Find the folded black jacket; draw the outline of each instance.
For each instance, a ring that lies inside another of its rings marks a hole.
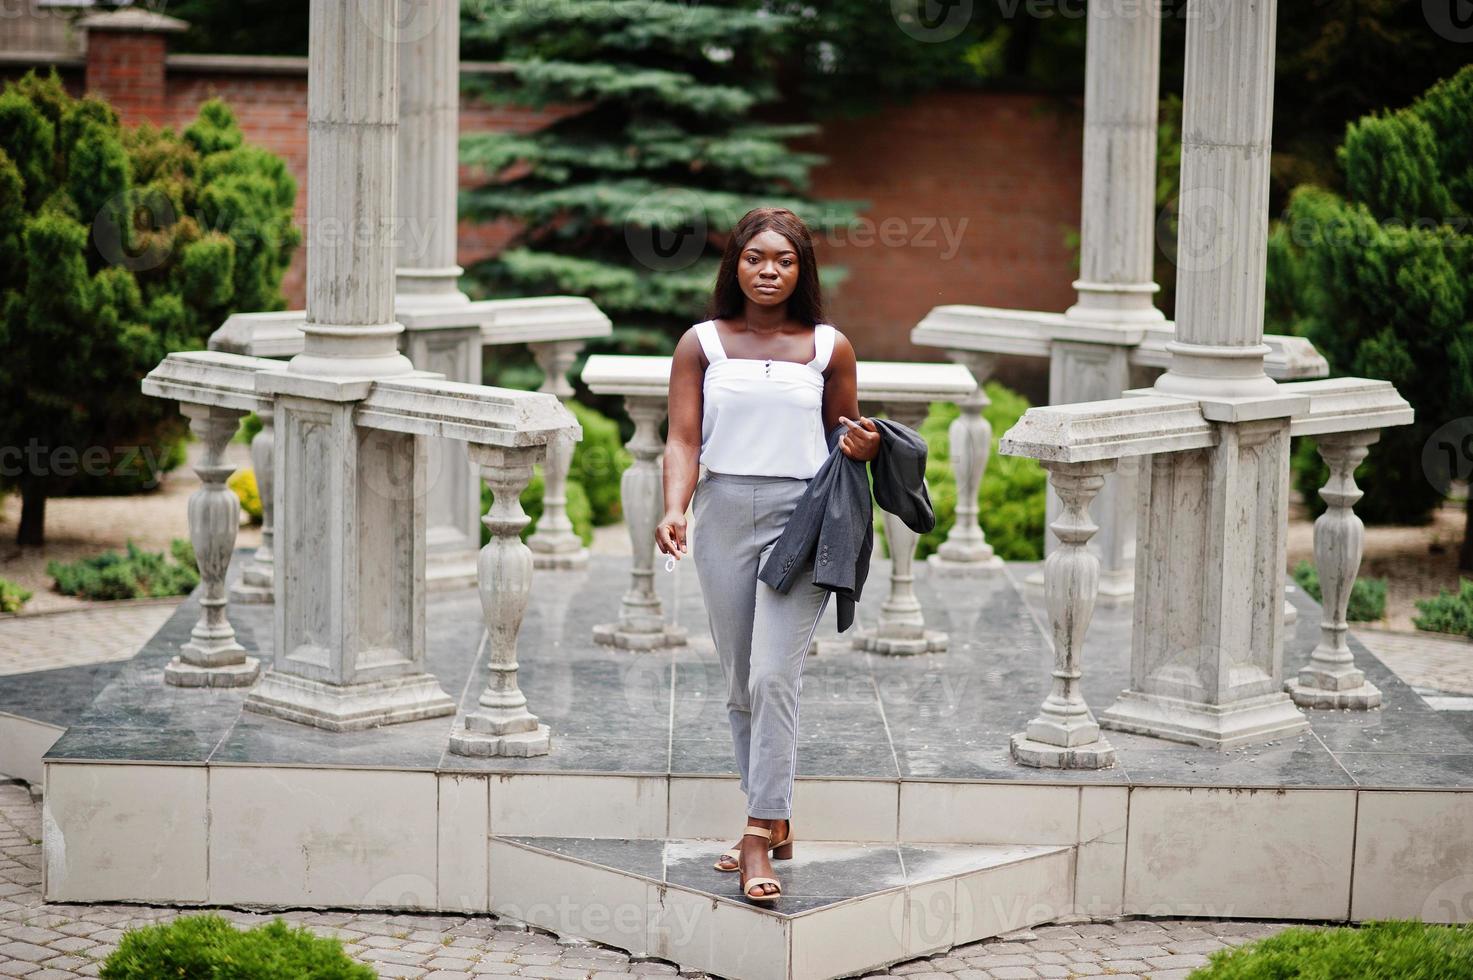
[[[865,463],[849,458],[837,445],[846,427],[841,421],[826,434],[830,454],[814,475],[759,572],[759,580],[786,594],[811,562],[813,583],[836,594],[838,631],[845,632],[854,620],[854,609],[867,575],[873,547],[873,504],[898,517],[912,530],[923,534],[935,528],[935,518],[924,480],[928,446],[915,430],[889,419],[873,418],[881,437],[880,453],[868,464],[873,478],[873,502]]]

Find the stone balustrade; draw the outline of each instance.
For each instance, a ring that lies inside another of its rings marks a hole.
[[[567,402],[574,394],[566,375],[587,340],[610,334],[611,320],[583,297],[556,296],[468,302],[458,306],[424,307],[411,298],[396,310],[396,318],[407,326],[400,343],[416,366],[473,384],[479,380],[484,348],[526,343],[545,375],[540,390]],[[430,471],[439,474],[431,491],[429,549],[461,554],[480,521],[479,482],[462,447],[434,443],[431,448]],[[566,485],[572,461],[573,443],[561,437],[549,445],[542,465],[544,473],[544,509],[536,532],[527,539],[537,568],[586,567],[588,552],[574,532],[566,511]],[[287,359],[303,352],[305,310],[233,314],[209,337],[209,349],[262,358]],[[271,494],[274,422],[269,406],[259,414],[263,425],[252,441],[252,461],[263,509],[262,542],[230,596],[236,602],[269,602],[273,593],[275,513]],[[466,585],[464,561],[431,563],[428,581],[433,588]],[[463,325],[468,319],[477,324],[475,344],[466,343]]]
[[[550,443],[581,440],[581,426],[554,395],[457,383],[427,372],[362,381],[349,438],[366,442],[377,432],[408,436],[419,448],[410,487],[357,486],[357,495],[409,499],[411,519],[424,523],[424,508],[411,505],[425,494],[422,444],[430,438],[462,443],[496,499],[484,521],[492,536],[478,558],[478,587],[489,639],[490,679],[478,705],[452,737],[451,750],[468,755],[528,755],[548,752],[550,733],[530,711],[517,683],[517,637],[531,588],[532,552],[518,535],[528,521],[518,499]],[[238,524],[238,503],[224,484],[231,470],[220,452],[247,411],[268,414],[278,400],[309,402],[281,361],[212,351],[171,354],[143,380],[143,393],[180,402],[209,448],[201,472],[206,484],[190,502],[190,526],[202,577],[202,618],[165,675],[169,683],[192,686],[246,685],[258,681],[259,664],[236,643],[228,620],[225,578]],[[353,610],[329,594],[299,595],[287,589],[315,591],[312,581],[274,581],[277,604],[275,666],[248,696],[247,708],[338,731],[453,712],[456,707],[429,675],[415,672],[423,663],[424,611],[410,609],[406,649],[377,651],[374,669],[345,679],[297,676],[304,663],[317,664],[309,649],[315,608],[327,602],[338,631],[354,633]],[[289,498],[289,487],[276,487],[277,504],[299,523],[310,513],[309,501]],[[278,462],[292,445],[307,450],[310,439],[297,430],[276,449]],[[414,535],[416,528],[380,527],[375,535]],[[393,575],[424,576],[422,546],[419,567],[395,569]],[[422,590],[404,590],[422,603]]]
[[[1350,475],[1381,427],[1410,423],[1413,411],[1388,382],[1348,378],[1281,384],[1270,400],[1190,399],[1136,388],[1124,398],[1032,408],[1000,439],[999,452],[1039,459],[1064,506],[1051,527],[1061,543],[1044,561],[1043,579],[1054,649],[1053,686],[1037,717],[1010,741],[1013,758],[1024,765],[1057,768],[1103,768],[1114,764],[1114,752],[1080,692],[1081,654],[1098,591],[1100,558],[1086,547],[1097,528],[1088,511],[1107,474],[1125,459],[1165,460],[1177,454],[1220,450],[1225,457],[1256,453],[1246,432],[1268,401],[1289,415],[1288,435],[1315,435],[1333,471],[1324,494],[1332,509],[1315,524],[1315,551],[1324,590],[1323,639],[1297,680],[1283,684],[1282,603],[1267,600],[1283,590],[1282,527],[1259,530],[1278,547],[1253,547],[1242,541],[1203,542],[1193,561],[1227,565],[1239,608],[1221,607],[1215,596],[1179,595],[1190,582],[1169,579],[1172,559],[1163,549],[1136,569],[1137,606],[1132,639],[1132,686],[1105,717],[1108,727],[1205,744],[1227,745],[1294,730],[1284,705],[1264,693],[1286,687],[1300,706],[1370,707],[1381,697],[1356,668],[1345,642],[1344,609],[1360,558],[1360,523],[1350,510],[1359,494]],[[1176,548],[1197,529],[1189,517],[1174,531],[1166,530],[1184,499],[1158,492],[1139,495],[1137,521],[1164,529],[1152,541]],[[1231,493],[1237,476],[1229,463],[1218,462],[1212,500]],[[1171,627],[1191,622],[1203,642],[1175,647]],[[1208,735],[1197,723],[1198,714],[1210,714],[1225,730]],[[1239,526],[1226,519],[1208,521],[1208,529]],[[1288,492],[1286,464],[1276,494]],[[1169,479],[1181,475],[1169,466],[1155,467]],[[1262,567],[1259,559],[1277,555],[1278,566]],[[1171,619],[1167,604],[1186,611]],[[1241,475],[1253,478],[1251,463]]]
[[[668,410],[670,356],[592,355],[586,362],[580,377],[593,393],[620,396],[636,428],[627,446],[634,460],[621,479],[621,498],[633,553],[630,583],[622,601],[618,620],[594,628],[595,641],[630,650],[649,650],[685,643],[685,630],[666,621],[660,598],[654,588],[654,529],[663,511],[662,437],[660,431]],[[952,401],[963,405],[965,419],[952,426],[954,451],[961,431],[967,440],[990,439],[984,423],[979,433],[976,423],[985,400],[972,374],[963,365],[860,361],[856,372],[861,411],[874,411],[916,429],[933,401]],[[948,639],[942,631],[927,628],[924,613],[914,592],[913,559],[918,536],[893,515],[882,514],[892,559],[889,593],[881,607],[876,627],[856,630],[855,645],[887,654],[909,654],[944,650]],[[958,509],[957,522],[948,539],[959,542],[948,561],[953,566],[995,567],[997,563],[976,520],[975,506],[968,515]],[[959,484],[971,480],[973,501],[982,475],[977,461],[986,454],[965,452],[951,456]]]

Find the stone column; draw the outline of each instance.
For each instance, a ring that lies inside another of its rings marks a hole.
[[[1080,278],[1073,283],[1079,298],[1065,316],[1084,325],[1073,339],[1057,339],[1050,350],[1050,405],[1115,398],[1130,386],[1129,352],[1139,341],[1140,326],[1164,322],[1164,316],[1153,304],[1158,287],[1153,275],[1160,31],[1160,7],[1131,0],[1105,0],[1088,4],[1081,228]],[[1089,543],[1102,561],[1099,597],[1103,602],[1128,601],[1133,592],[1135,461],[1128,458],[1112,473],[1093,504],[1101,530]],[[1050,525],[1060,513],[1060,499],[1050,490],[1046,506]],[[1056,536],[1045,531],[1045,555],[1059,545]]]
[[[483,519],[492,536],[479,555],[479,592],[488,635],[489,678],[476,708],[450,737],[450,751],[466,756],[532,756],[550,752],[550,729],[531,713],[518,683],[517,640],[530,595],[533,571],[532,552],[519,536],[529,521],[518,499],[533,476],[533,465],[544,452],[543,446],[511,449],[475,445],[469,450],[493,492],[492,508]]]
[[[190,420],[191,429],[204,445],[204,457],[195,469],[203,484],[190,498],[188,506],[190,534],[201,579],[201,615],[188,640],[163,671],[166,683],[187,687],[240,687],[253,684],[261,672],[258,658],[247,656],[227,618],[226,577],[236,540],[240,516],[239,500],[225,484],[234,468],[224,462],[224,452],[244,413],[238,410],[186,403],[180,409]]]
[[[570,438],[562,438],[549,444],[543,465],[544,483],[543,509],[535,532],[529,536],[527,543],[533,550],[535,567],[554,569],[582,569],[587,567],[590,553],[574,530],[567,513],[567,485],[576,443]],[[566,376],[583,345],[583,340],[562,340],[533,343],[529,346],[544,375],[544,381],[538,390],[553,394],[566,404],[573,398],[574,390]]]
[[[961,412],[948,428],[949,455],[957,489],[957,502],[953,525],[937,552],[928,558],[928,565],[939,574],[953,574],[1002,569],[1002,563],[988,543],[979,522],[978,494],[992,450],[992,427],[982,413],[991,402],[981,387],[992,372],[995,355],[974,351],[950,350],[946,353],[953,360],[967,367],[979,385],[973,396],[957,401]]]
[[[857,630],[853,642],[854,648],[882,654],[905,655],[946,651],[948,639],[946,632],[926,628],[924,612],[914,590],[914,556],[919,536],[894,515],[881,511],[891,558],[890,592],[880,607],[876,627]],[[919,427],[927,415],[927,403],[895,402],[882,404],[882,409],[887,417],[914,429]]]
[[[621,476],[621,499],[633,551],[630,587],[623,596],[618,622],[595,625],[593,632],[594,641],[632,650],[648,650],[685,644],[688,631],[665,621],[661,601],[654,587],[654,530],[663,509],[663,480],[660,460],[665,446],[658,430],[668,411],[668,396],[626,395],[625,408],[635,426],[635,432],[626,446],[634,460]]]
[[[1364,526],[1352,507],[1364,495],[1354,481],[1354,471],[1380,436],[1378,430],[1327,433],[1316,437],[1316,448],[1331,470],[1329,480],[1319,492],[1329,507],[1314,524],[1314,553],[1321,593],[1321,640],[1312,653],[1310,662],[1286,686],[1296,704],[1311,708],[1371,709],[1381,706],[1382,694],[1355,665],[1353,655],[1346,642],[1348,605],[1363,553]]]
[[[1085,546],[1098,528],[1089,515],[1089,503],[1105,482],[1105,476],[1115,465],[1114,459],[1080,463],[1042,463],[1050,471],[1050,482],[1064,502],[1063,512],[1051,527],[1062,543],[1045,561],[1045,592],[1054,648],[1053,687],[1038,716],[1029,722],[1025,732],[1012,735],[1011,755],[1020,764],[1046,768],[1101,769],[1115,764],[1115,750],[1104,738],[1080,691],[1080,659],[1099,584],[1100,560]]]
[[[349,730],[452,713],[456,705],[424,669],[426,451],[420,436],[357,427],[356,410],[378,379],[404,376],[414,369],[397,347],[402,327],[394,318],[395,159],[398,115],[397,0],[312,0],[310,12],[308,115],[309,119],[308,290],[303,350],[282,370],[258,374],[257,389],[276,395],[276,560],[278,577],[274,666],[247,698],[246,708],[333,730]]]
[[[442,373],[452,381],[481,384],[481,327],[487,316],[474,310],[457,283],[463,271],[457,263],[458,230],[459,10],[457,0],[430,0],[418,4],[413,17],[396,28],[401,57],[400,118],[397,152],[400,225],[395,275],[396,311],[405,328],[405,351],[416,368]],[[431,447],[426,579],[432,589],[474,585],[480,538],[480,486],[463,442],[438,438]]]
[[[1283,593],[1289,478],[1289,415],[1308,409],[1308,398],[1282,394],[1264,371],[1263,313],[1275,15],[1274,0],[1251,3],[1215,3],[1201,16],[1188,18],[1182,153],[1176,339],[1166,345],[1173,358],[1154,386],[1156,393],[1194,400],[1216,431],[1217,443],[1209,448],[1149,457],[1140,474],[1131,687],[1099,719],[1103,726],[1220,748],[1284,737],[1306,729],[1308,723],[1282,688]]]
[[[274,601],[274,448],[274,408],[262,408],[257,414],[263,424],[251,441],[252,466],[263,516],[260,542],[251,559],[246,565],[239,580],[230,592],[231,600],[240,603],[269,603]]]

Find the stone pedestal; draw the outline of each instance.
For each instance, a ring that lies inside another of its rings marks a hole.
[[[626,446],[635,461],[621,476],[621,498],[633,552],[630,584],[622,599],[617,622],[596,625],[593,630],[594,641],[630,650],[649,650],[686,644],[688,631],[665,621],[662,603],[654,588],[655,527],[663,510],[663,484],[661,460],[664,444],[658,432],[668,410],[668,396],[627,395],[625,399],[626,410],[635,424],[635,432]]]
[[[891,558],[891,571],[888,596],[881,605],[876,627],[855,630],[854,647],[876,653],[906,655],[945,651],[949,640],[945,632],[927,628],[923,610],[914,590],[914,556],[919,536],[894,515],[881,511]],[[927,403],[887,402],[881,406],[889,418],[914,429],[920,426],[927,412]]]
[[[1383,695],[1356,666],[1346,640],[1348,629],[1346,613],[1363,552],[1364,526],[1352,507],[1363,495],[1354,480],[1354,472],[1379,436],[1378,431],[1327,433],[1316,438],[1316,448],[1330,468],[1330,480],[1319,492],[1329,507],[1314,523],[1314,552],[1321,592],[1321,640],[1312,653],[1310,662],[1285,687],[1297,705],[1310,708],[1370,709],[1380,707]]]
[[[1136,589],[1132,642],[1131,687],[1099,718],[1102,726],[1221,749],[1296,734],[1309,726],[1282,687],[1283,597],[1289,475],[1288,412],[1280,416],[1217,426],[1219,443],[1211,448],[1148,457],[1142,461],[1139,490]],[[1279,399],[1292,411],[1301,407],[1297,399]]]
[[[243,411],[185,402],[180,408],[190,420],[191,429],[205,446],[204,458],[195,469],[203,485],[188,500],[190,536],[201,578],[201,616],[179,654],[164,668],[165,683],[186,687],[233,687],[253,684],[260,673],[260,659],[248,656],[236,639],[235,632],[228,619],[225,581],[239,526],[240,509],[237,497],[225,484],[234,468],[223,461],[224,449],[237,430]]]

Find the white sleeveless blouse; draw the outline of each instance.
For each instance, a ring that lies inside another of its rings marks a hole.
[[[815,358],[806,363],[775,359],[727,358],[714,321],[708,320],[696,325],[698,337],[709,363],[703,379],[703,411],[700,462],[710,470],[721,473],[811,478],[830,454],[822,422],[824,374],[834,347],[834,328],[828,324],[815,325]]]

